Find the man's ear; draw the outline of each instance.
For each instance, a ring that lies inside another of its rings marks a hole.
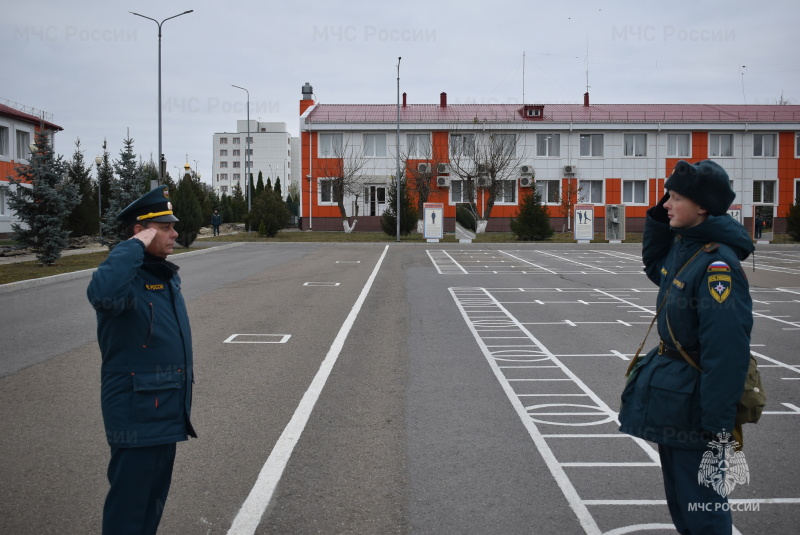
[[[133,234],[135,235],[147,228],[147,227],[143,225],[140,223],[136,223],[133,228]]]

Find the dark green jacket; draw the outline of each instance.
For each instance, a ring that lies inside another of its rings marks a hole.
[[[672,230],[667,223],[656,221],[651,216],[652,209],[648,212],[643,240],[643,259],[646,274],[659,288],[656,307],[667,294],[666,302],[658,316],[658,334],[668,348],[676,349],[668,330],[667,319],[678,342],[697,357],[702,374],[681,358],[672,358],[660,354],[654,349],[648,353],[635,381],[630,381],[623,392],[619,418],[623,432],[661,444],[688,449],[706,449],[709,438],[722,431],[733,433],[737,402],[741,396],[749,362],[752,307],[748,282],[740,262],[748,257],[755,247],[743,226],[727,215],[711,216],[694,228]],[[679,274],[682,266],[709,241],[719,246],[702,252]]]
[[[181,282],[175,264],[147,254],[141,240],[131,239],[119,243],[95,272],[87,290],[88,299],[96,311],[98,341],[102,356],[101,379],[101,403],[107,438],[111,447],[142,447],[187,440],[187,435],[196,436],[190,421],[193,375],[193,361],[190,325],[186,308],[180,289]]]

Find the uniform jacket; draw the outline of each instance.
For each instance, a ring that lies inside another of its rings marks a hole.
[[[96,311],[98,340],[102,356],[101,379],[101,401],[107,439],[111,447],[142,447],[187,440],[187,435],[196,436],[190,421],[193,375],[193,361],[190,325],[180,286],[181,282],[176,265],[148,254],[141,240],[131,239],[119,243],[95,272],[87,290],[88,299]]]
[[[212,214],[211,221],[212,226],[217,226],[221,225],[222,221],[221,215],[217,214]]]
[[[643,259],[647,276],[659,287],[657,307],[667,294],[666,302],[658,315],[658,332],[666,347],[676,349],[667,326],[667,319],[677,340],[687,351],[698,352],[700,373],[683,359],[659,354],[656,347],[647,354],[636,379],[630,381],[623,392],[619,418],[623,432],[661,444],[688,449],[706,449],[709,438],[724,430],[733,433],[737,402],[741,396],[749,362],[752,306],[747,279],[740,264],[754,249],[751,239],[743,227],[728,215],[710,216],[702,224],[686,229],[671,229],[668,223],[656,221],[651,215],[652,209],[648,212],[643,241]],[[702,251],[679,275],[678,272],[697,250],[710,242],[718,243],[719,247],[708,252]]]

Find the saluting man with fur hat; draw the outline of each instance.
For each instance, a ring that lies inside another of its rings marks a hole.
[[[190,421],[193,375],[193,357],[189,319],[182,295],[178,266],[166,260],[173,250],[177,233],[173,226],[178,220],[173,214],[167,186],[160,186],[152,190],[129,205],[117,216],[130,238],[116,245],[94,274],[87,290],[88,299],[96,311],[98,340],[102,356],[101,377],[101,402],[107,440],[111,448],[108,476],[110,484],[103,511],[103,534],[155,534],[165,505],[171,481],[177,442],[197,436]]]
[[[659,202],[647,211],[643,241],[643,260],[646,274],[659,288],[656,309],[660,341],[631,373],[623,394],[619,418],[623,432],[657,443],[669,512],[679,534],[731,534],[732,521],[726,498],[698,478],[702,458],[712,442],[732,435],[741,443],[741,429],[734,430],[737,403],[742,394],[750,356],[750,337],[753,320],[748,282],[740,264],[755,250],[752,241],[743,226],[726,213],[735,196],[725,170],[711,159],[695,163],[679,161],[664,186],[667,192]]]

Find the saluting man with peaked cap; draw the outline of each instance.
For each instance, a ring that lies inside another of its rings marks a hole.
[[[173,213],[167,186],[160,186],[147,193],[122,210],[117,218],[125,227],[128,239],[116,245],[94,274],[87,290],[88,299],[96,311],[98,340],[102,356],[101,375],[101,404],[107,440],[111,449],[108,476],[110,487],[103,510],[103,534],[156,534],[170,487],[177,442],[197,436],[190,420],[193,377],[193,360],[190,323],[182,294],[178,266],[166,260],[173,250],[177,234],[173,225],[179,220]]]

